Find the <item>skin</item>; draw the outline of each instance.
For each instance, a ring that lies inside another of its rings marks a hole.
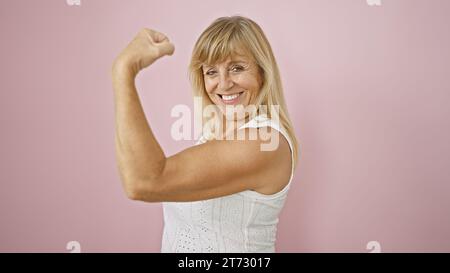
[[[118,169],[124,190],[130,199],[148,202],[177,201],[198,201],[223,196],[246,190],[253,190],[263,194],[272,194],[282,189],[288,182],[291,170],[291,160],[289,147],[285,138],[279,135],[279,146],[274,151],[260,151],[261,144],[265,142],[259,138],[255,140],[215,140],[188,148],[170,157],[166,157],[147,121],[139,99],[135,84],[135,78],[140,71],[152,64],[160,57],[173,55],[174,46],[164,34],[150,29],[142,29],[114,61],[111,73],[114,91],[115,113],[115,148]],[[217,65],[217,77],[205,78],[205,84],[212,99],[216,92],[230,92],[238,90],[247,90],[243,102],[248,103],[257,95],[262,80],[256,70],[250,68],[238,75],[229,69],[228,61]],[[244,128],[246,135],[259,129]],[[268,130],[273,134],[281,134],[275,130]]]
[[[261,76],[257,65],[254,60],[247,55],[242,53],[240,54],[235,54],[229,57],[224,61],[213,66],[207,65],[203,65],[202,68],[206,91],[212,102],[218,106],[223,115],[224,135],[230,134],[230,130],[226,128],[227,122],[234,121],[235,125],[230,128],[237,128],[236,124],[237,120],[235,116],[227,116],[225,108],[227,106],[219,95],[231,95],[243,92],[239,97],[239,100],[236,104],[242,105],[244,107],[248,106],[257,96],[262,85],[263,80]]]

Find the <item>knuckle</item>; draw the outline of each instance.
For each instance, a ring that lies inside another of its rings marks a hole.
[[[150,29],[146,28],[142,28],[140,31],[141,34],[150,34]]]

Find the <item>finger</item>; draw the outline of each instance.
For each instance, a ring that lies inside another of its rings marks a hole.
[[[159,43],[166,40],[169,41],[168,37],[162,33],[155,30],[150,29],[146,29],[149,37],[150,37],[153,42]]]
[[[168,37],[162,33],[155,31],[155,42],[158,42],[169,41]]]
[[[164,42],[159,43],[156,45],[159,49],[161,53],[161,54],[166,55],[172,55],[174,52],[175,48],[173,44],[167,41],[162,41]]]

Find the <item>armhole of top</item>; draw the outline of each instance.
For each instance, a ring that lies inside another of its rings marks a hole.
[[[195,143],[195,145],[198,145],[203,144],[207,142],[205,137],[204,137],[202,133],[199,138]]]
[[[281,135],[285,138],[288,143],[290,149],[291,155],[291,173],[289,181],[283,189],[273,194],[267,195],[268,194],[263,194],[253,190],[248,190],[237,193],[244,195],[254,198],[259,199],[273,199],[278,197],[286,193],[290,187],[293,178],[294,172],[294,161],[293,148],[292,143],[287,133],[283,128],[269,119],[267,119],[260,122],[253,120],[244,125],[239,128],[239,130],[245,128],[253,128],[270,127],[280,132]]]

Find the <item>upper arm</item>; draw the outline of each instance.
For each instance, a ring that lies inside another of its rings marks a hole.
[[[267,142],[259,137],[255,140],[225,140],[219,141],[215,140],[199,145],[193,146],[166,159],[163,170],[159,176],[151,181],[142,180],[139,200],[151,202],[166,201],[188,201],[203,200],[235,193],[246,190],[255,190],[263,188],[269,183],[283,183],[277,188],[283,188],[290,176],[290,153],[288,144],[278,131],[273,129],[269,132],[279,139],[277,147],[270,151],[265,151],[260,148]],[[245,128],[247,135],[252,131],[259,130],[254,128]]]

